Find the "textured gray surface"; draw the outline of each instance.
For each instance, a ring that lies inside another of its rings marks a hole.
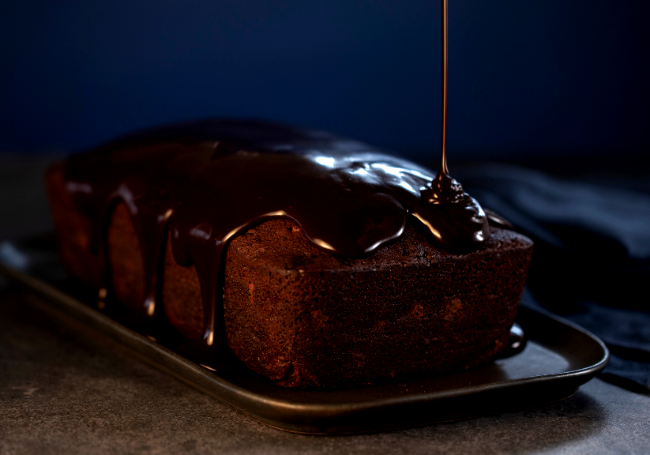
[[[248,454],[405,453],[589,453],[650,453],[650,396],[634,394],[596,379],[586,385],[574,396],[561,402],[515,412],[406,430],[357,436],[317,437],[289,434],[259,424],[120,351],[99,344],[48,318],[28,305],[29,296],[0,284],[0,454],[61,453],[244,453]],[[4,163],[0,159],[0,237],[41,232],[49,226],[41,181],[42,164]]]

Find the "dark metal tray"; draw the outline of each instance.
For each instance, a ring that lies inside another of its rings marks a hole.
[[[344,390],[315,390],[289,389],[277,386],[235,363],[215,371],[194,362],[146,336],[139,334],[90,306],[71,296],[70,289],[62,285],[63,274],[48,240],[27,244],[0,242],[0,272],[39,297],[31,299],[31,304],[97,339],[126,347],[138,357],[256,420],[277,428],[294,432],[314,434],[347,434],[401,428],[494,413],[537,405],[566,398],[601,371],[608,361],[608,350],[598,338],[579,327],[548,314],[522,307],[516,319],[528,338],[526,346],[520,353],[479,368],[418,379]]]

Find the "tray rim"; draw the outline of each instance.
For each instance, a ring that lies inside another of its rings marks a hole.
[[[0,272],[30,292],[40,297],[55,309],[40,308],[46,312],[55,312],[84,331],[98,332],[104,337],[126,349],[136,357],[210,396],[252,419],[277,429],[297,433],[317,435],[354,434],[404,428],[469,417],[473,415],[447,419],[436,418],[426,421],[378,425],[369,428],[357,429],[339,428],[326,422],[340,418],[349,419],[365,413],[407,406],[421,406],[437,401],[447,401],[469,396],[494,393],[515,388],[529,388],[560,381],[566,383],[562,392],[553,398],[530,404],[503,409],[494,412],[538,405],[567,398],[575,392],[579,386],[589,381],[604,369],[609,360],[609,351],[600,339],[583,328],[544,310],[521,306],[525,313],[546,318],[570,328],[598,345],[602,351],[602,356],[597,362],[584,367],[563,372],[537,375],[433,392],[423,392],[410,396],[398,396],[348,403],[324,403],[292,402],[287,399],[265,396],[229,381],[218,374],[196,363],[117,322],[108,316],[62,291],[46,280],[0,263]],[[293,414],[294,423],[269,417],[267,412],[276,410]],[[324,430],[314,431],[312,420],[323,426]],[[252,406],[241,406],[241,400],[248,400]],[[176,363],[176,368],[170,368],[166,363]],[[486,415],[484,411],[474,415]],[[62,310],[73,310],[71,314]],[[410,383],[408,379],[400,383]]]

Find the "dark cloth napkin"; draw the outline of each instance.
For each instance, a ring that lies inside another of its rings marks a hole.
[[[517,230],[529,236],[535,243],[527,289],[522,300],[523,305],[541,306],[585,328],[600,337],[608,346],[612,355],[610,362],[600,377],[628,389],[646,393],[650,392],[650,193],[618,181],[615,186],[589,180],[562,180],[530,169],[511,166],[486,166],[462,170],[454,174],[468,193],[475,197],[484,207],[494,211],[511,221]]]

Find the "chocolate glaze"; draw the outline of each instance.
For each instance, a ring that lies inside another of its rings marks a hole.
[[[171,232],[174,258],[181,265],[195,265],[201,286],[205,312],[204,345],[219,344],[214,328],[220,326],[221,294],[226,248],[231,238],[270,218],[287,218],[298,224],[312,243],[335,254],[357,257],[369,254],[402,234],[409,214],[421,223],[440,247],[454,253],[467,253],[483,247],[489,235],[488,218],[477,202],[463,191],[459,184],[443,173],[434,178],[430,171],[361,143],[328,133],[251,120],[208,120],[151,130],[116,141],[93,151],[75,156],[67,162],[65,170],[66,186],[79,210],[91,219],[94,227],[92,245],[104,269],[103,280],[108,283],[105,246],[106,229],[113,209],[120,201],[127,206],[141,246],[146,279],[144,313],[154,315],[156,283],[166,232]]]

